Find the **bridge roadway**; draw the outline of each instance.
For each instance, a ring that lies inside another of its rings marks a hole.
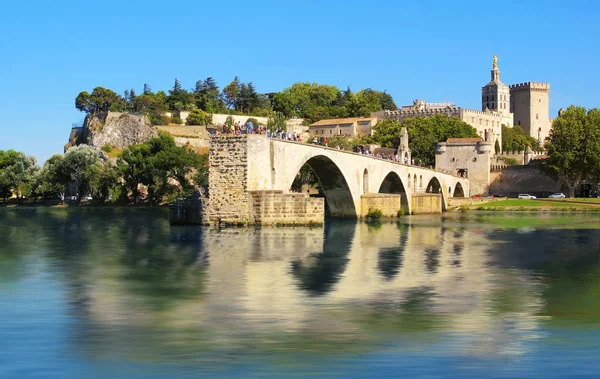
[[[401,163],[334,148],[269,138],[264,135],[249,135],[241,138],[247,138],[248,190],[279,190],[289,192],[296,177],[302,167],[307,163],[320,180],[330,215],[338,217],[356,217],[361,214],[361,195],[371,193],[379,193],[402,194],[402,209],[411,214],[411,198],[419,193],[442,193],[442,210],[446,209],[448,197],[463,197],[469,195],[469,184],[468,179],[455,176],[430,169]]]

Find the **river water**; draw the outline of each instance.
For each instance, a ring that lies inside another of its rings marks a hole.
[[[220,229],[196,227],[170,227],[164,209],[0,209],[0,378],[28,378],[280,377],[363,378],[367,377],[534,378],[600,378],[600,215],[456,214],[402,218],[401,222],[373,224],[337,220],[317,228],[270,228]]]

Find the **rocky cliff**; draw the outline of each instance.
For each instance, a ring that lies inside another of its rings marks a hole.
[[[151,125],[148,118],[144,115],[114,112],[110,112],[105,115],[90,116],[86,117],[84,124],[81,128],[73,128],[68,143],[64,149],[84,143],[100,149],[104,146],[109,146],[116,149],[122,150],[130,145],[142,143],[158,134],[157,129]]]

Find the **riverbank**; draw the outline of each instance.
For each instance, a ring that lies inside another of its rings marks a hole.
[[[520,212],[527,211],[546,212],[550,211],[561,212],[600,212],[600,199],[594,198],[571,198],[569,199],[512,199],[496,200],[474,205],[470,205],[464,204],[456,209],[460,211],[499,211],[506,212],[515,211]]]

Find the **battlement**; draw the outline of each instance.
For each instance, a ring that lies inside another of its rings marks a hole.
[[[536,90],[549,91],[550,89],[550,84],[548,83],[536,82],[525,82],[527,83],[522,83],[509,85],[509,87],[511,91],[532,90]]]
[[[437,108],[421,110],[399,110],[393,111],[385,110],[385,117],[406,117],[425,116],[429,116],[439,114],[450,115],[454,115],[458,116],[460,112],[461,108],[459,107],[448,107],[444,108]]]
[[[463,109],[464,113],[467,114],[483,115],[488,116],[493,116],[502,117],[500,113],[492,110],[486,111],[481,111],[470,109]]]

